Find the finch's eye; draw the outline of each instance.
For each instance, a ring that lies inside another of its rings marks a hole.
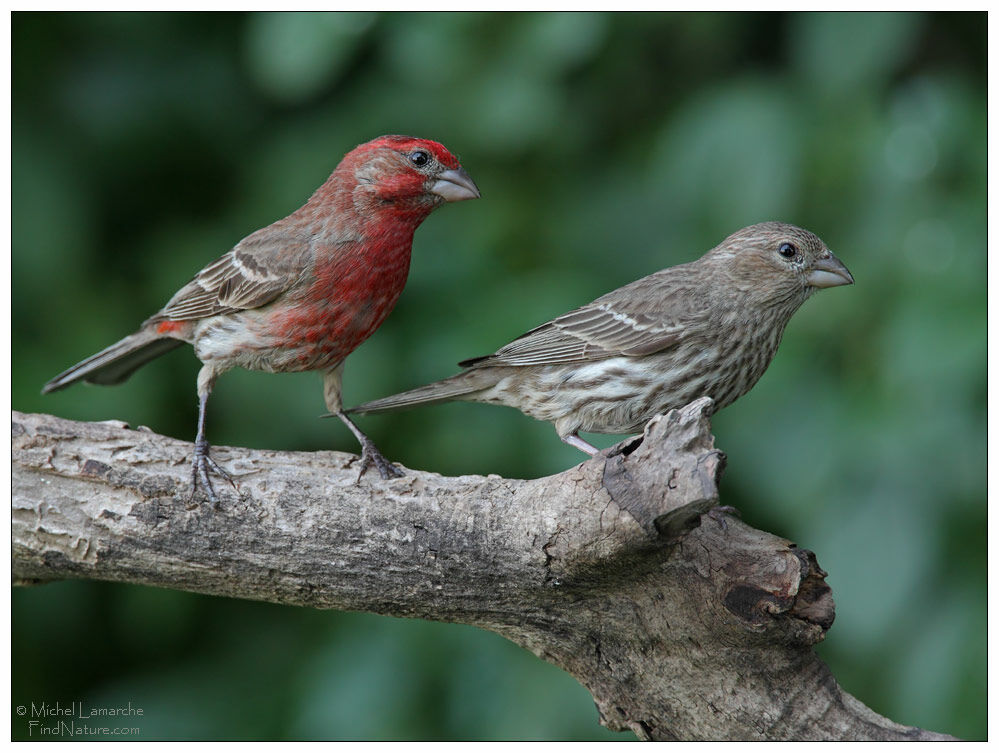
[[[797,249],[793,244],[787,243],[783,243],[779,249],[779,253],[784,257],[789,259],[794,257],[797,253]]]
[[[430,157],[427,152],[420,150],[412,152],[409,156],[409,160],[418,167],[426,165],[430,161]]]

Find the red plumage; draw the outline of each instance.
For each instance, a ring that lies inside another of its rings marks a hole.
[[[399,473],[342,411],[339,391],[344,359],[376,330],[392,310],[407,280],[414,231],[434,209],[446,202],[477,198],[480,192],[448,149],[436,142],[404,136],[383,136],[351,150],[302,208],[241,240],[232,250],[202,270],[136,332],[52,379],[42,390],[47,393],[81,380],[99,384],[118,384],[146,362],[184,342],[191,343],[204,365],[198,377],[199,413],[192,486],[201,481],[214,500],[208,470],[232,479],[209,456],[204,424],[207,399],[218,375],[233,367],[274,372],[323,370],[326,406],[343,420],[362,444],[362,472],[373,462],[384,478]]]

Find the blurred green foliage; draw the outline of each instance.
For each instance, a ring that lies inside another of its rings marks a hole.
[[[730,455],[721,494],[752,523],[816,551],[838,601],[837,621],[820,650],[847,691],[896,721],[978,739],[986,736],[986,33],[985,14],[548,14],[438,13],[238,14],[14,14],[12,19],[13,407],[91,421],[116,418],[188,440],[194,436],[196,359],[189,348],[172,352],[115,389],[80,386],[43,398],[38,389],[48,378],[133,329],[199,269],[250,232],[296,209],[352,146],[386,132],[438,139],[455,152],[483,191],[483,199],[437,211],[417,233],[410,282],[393,316],[347,362],[344,399],[353,404],[451,374],[458,360],[488,352],[545,320],[651,271],[694,258],[741,225],[776,218],[814,229],[847,264],[858,284],[819,294],[793,319],[773,366],[752,393],[716,418],[717,444]],[[573,679],[496,636],[468,627],[280,607],[110,584],[78,582],[13,591],[13,693],[14,703],[76,701],[142,705],[142,739],[626,739],[600,728],[589,695]],[[503,408],[456,404],[361,420],[386,455],[418,469],[531,477],[560,471],[583,459],[544,425]],[[231,373],[221,379],[208,409],[212,443],[280,449],[358,449],[343,426],[316,418],[324,410],[318,376]],[[28,737],[23,718],[14,717],[14,738]]]

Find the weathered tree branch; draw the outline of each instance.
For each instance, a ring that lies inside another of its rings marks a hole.
[[[830,590],[812,552],[746,525],[718,504],[716,481],[725,460],[710,435],[710,400],[703,399],[651,422],[643,435],[555,476],[529,481],[470,476],[451,478],[410,470],[404,478],[381,482],[373,473],[355,485],[354,456],[334,452],[284,453],[216,447],[213,454],[237,478],[238,494],[220,484],[221,504],[189,505],[191,444],[113,423],[79,423],[44,415],[13,414],[13,577],[22,584],[62,578],[96,578],[283,603],[467,623],[495,631],[570,672],[593,693],[604,725],[649,739],[881,740],[948,739],[942,735],[893,723],[844,692],[810,647],[822,640],[835,615]]]

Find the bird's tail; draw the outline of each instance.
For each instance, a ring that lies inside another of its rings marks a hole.
[[[84,360],[50,380],[42,389],[43,394],[62,389],[75,382],[82,380],[95,384],[108,385],[118,384],[126,379],[136,370],[149,361],[183,344],[184,341],[161,335],[153,330],[143,329],[125,338]]]
[[[408,391],[365,403],[347,410],[347,413],[377,413],[427,404],[456,400],[469,399],[471,394],[495,385],[496,379],[481,371],[471,370]]]

